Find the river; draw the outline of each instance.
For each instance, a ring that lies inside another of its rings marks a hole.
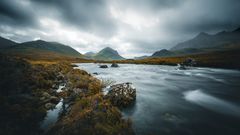
[[[93,75],[100,79],[108,79],[116,81],[116,83],[128,82],[132,82],[137,90],[137,99],[134,106],[121,110],[125,118],[131,118],[133,122],[133,127],[137,135],[209,135],[215,134],[220,135],[240,135],[240,71],[235,70],[231,70],[208,68],[194,68],[190,70],[176,70],[177,67],[173,66],[151,65],[120,64],[120,68],[109,68],[103,69],[98,67],[98,64],[86,63],[88,64],[77,64],[79,69],[83,69],[92,74],[97,71],[98,75]]]

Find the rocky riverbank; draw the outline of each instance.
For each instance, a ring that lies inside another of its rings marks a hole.
[[[69,105],[67,110],[52,127],[50,127],[46,134],[88,134],[86,135],[99,134],[111,135],[118,134],[123,135],[134,134],[132,129],[130,120],[123,119],[119,110],[111,104],[109,100],[105,99],[102,93],[102,82],[92,76],[85,71],[77,69],[73,69],[71,65],[66,63],[59,63],[51,64],[38,62],[38,64],[32,64],[20,59],[1,56],[0,65],[0,71],[2,80],[0,84],[1,88],[0,99],[1,112],[0,121],[0,131],[4,134],[28,134],[32,135],[39,134],[44,134],[43,130],[41,130],[40,125],[44,118],[48,109],[53,109],[58,102],[62,99]],[[64,84],[65,87],[62,90],[57,92],[57,88]]]

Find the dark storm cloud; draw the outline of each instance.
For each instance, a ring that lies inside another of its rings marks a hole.
[[[130,54],[139,54],[150,53],[163,48],[170,48],[179,42],[192,38],[200,32],[206,32],[213,33],[225,30],[232,30],[240,26],[240,2],[239,0],[153,0],[0,0],[0,33],[1,35],[20,42],[31,40],[35,38],[41,38],[44,40],[50,40],[62,42],[67,41],[66,43],[77,49],[86,51],[99,50],[107,44],[116,49],[125,55]]]
[[[209,32],[215,32],[225,30],[232,30],[238,27],[240,27],[240,16],[237,14],[240,13],[240,1],[238,0],[210,0],[212,1],[206,0],[202,0],[200,1],[194,1],[189,2],[183,10],[179,10],[179,12],[175,18],[170,18],[168,26],[172,26],[172,28],[177,28],[175,29],[179,32],[190,33]]]
[[[187,1],[188,0],[113,0],[112,3],[113,4],[123,9],[130,9],[143,10],[145,12],[154,12],[156,13],[157,11],[166,9],[171,8],[175,8],[181,5]]]
[[[59,17],[58,19],[67,24],[71,26],[72,25],[89,32],[103,36],[111,36],[115,32],[117,28],[114,21],[115,21],[111,16],[110,11],[109,13],[109,8],[105,0],[32,0],[32,2],[34,2],[38,4],[43,4],[43,6],[51,8],[56,8],[56,9],[59,13]]]
[[[26,9],[19,4],[19,1],[11,0],[1,0],[0,5],[0,14],[1,24],[6,23],[4,24],[19,26],[27,26],[34,25],[35,22],[34,17],[31,12],[30,13],[28,9]]]

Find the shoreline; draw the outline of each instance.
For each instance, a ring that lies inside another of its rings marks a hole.
[[[118,134],[127,134],[134,135],[134,133],[130,119],[124,119],[119,109],[111,104],[110,102],[103,97],[101,81],[87,73],[85,70],[75,69],[68,63],[62,62],[50,63],[42,61],[34,64],[21,59],[1,56],[1,67],[4,74],[2,77],[6,82],[8,84],[12,83],[12,78],[13,76],[16,84],[8,86],[10,87],[0,86],[5,89],[0,94],[0,104],[2,107],[2,111],[5,115],[1,117],[0,126],[0,132],[8,134],[11,128],[11,133],[15,134],[49,134],[53,135],[78,134],[93,134],[94,131],[107,135]],[[55,124],[51,126],[49,130],[45,133],[40,129],[40,124],[45,118],[48,111],[54,108],[63,97],[65,103],[70,104],[65,113],[61,115]],[[55,88],[60,86],[63,82],[66,83],[66,87],[62,92],[57,93]],[[13,101],[12,97],[16,97],[20,97]],[[4,124],[6,120],[8,124]],[[15,89],[17,86],[18,90]],[[100,120],[95,121],[96,119]],[[27,96],[20,96],[25,95]]]

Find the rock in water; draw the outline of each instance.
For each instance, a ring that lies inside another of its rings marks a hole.
[[[110,86],[109,91],[106,96],[111,102],[113,105],[121,108],[122,107],[126,107],[131,104],[136,100],[136,90],[132,85],[132,83],[120,83],[122,84],[118,84]]]
[[[116,63],[112,63],[111,67],[118,67],[120,66]]]
[[[191,58],[187,58],[187,59],[182,62],[183,63],[178,64],[178,68],[176,69],[183,70],[192,69],[189,67],[192,67],[196,65],[196,61],[195,60]]]
[[[95,75],[99,75],[100,74],[96,72],[92,73]]]
[[[99,68],[108,68],[108,66],[106,65],[100,65]]]
[[[182,62],[182,65],[188,66],[192,66],[196,65],[196,60],[192,58],[188,58]]]

